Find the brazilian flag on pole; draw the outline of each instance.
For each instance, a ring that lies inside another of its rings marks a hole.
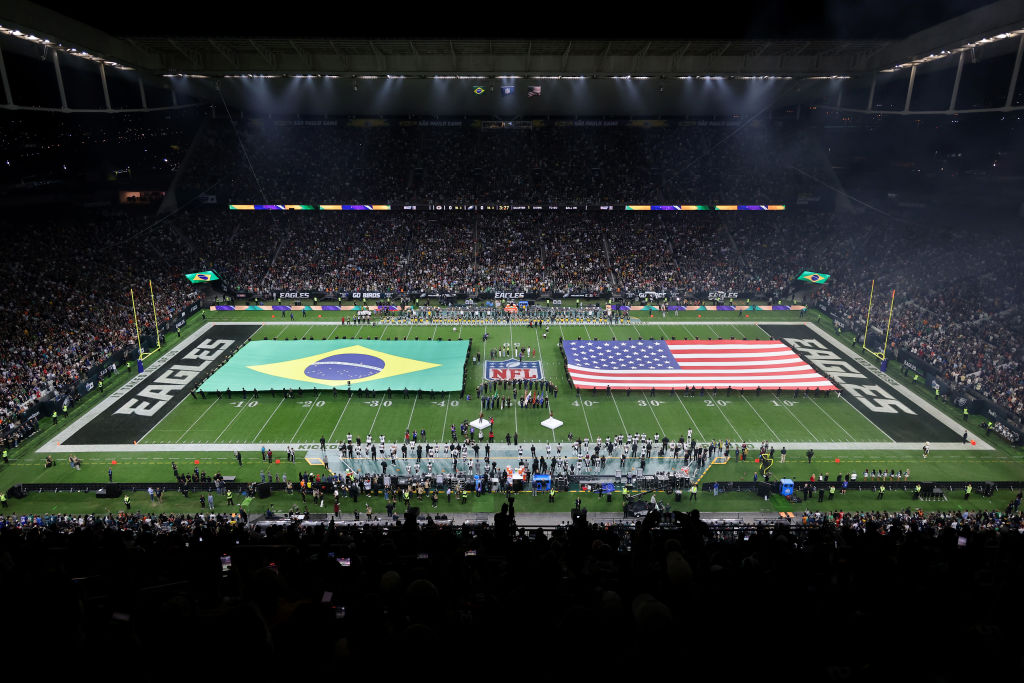
[[[189,282],[199,284],[215,281],[219,279],[218,275],[213,271],[204,271],[200,272],[184,274],[186,278]]]
[[[825,274],[809,271],[804,271],[795,279],[815,284],[824,284],[830,278],[830,274]]]

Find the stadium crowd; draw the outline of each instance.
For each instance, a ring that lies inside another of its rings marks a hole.
[[[712,291],[736,292],[758,301],[788,299],[795,293],[793,277],[804,269],[832,274],[828,286],[802,294],[851,327],[863,326],[867,291],[875,280],[877,312],[885,309],[885,293],[898,292],[889,344],[913,352],[936,367],[951,386],[971,388],[1024,417],[1024,387],[1019,380],[1024,320],[1014,301],[1021,284],[1021,245],[1010,241],[994,252],[978,227],[920,225],[873,211],[699,212],[506,211],[478,212],[224,212],[222,202],[399,200],[475,203],[516,199],[541,203],[615,203],[700,197],[702,201],[786,202],[821,189],[790,166],[825,175],[828,161],[820,145],[795,126],[676,125],[669,122],[562,121],[528,130],[480,130],[460,120],[458,127],[411,120],[384,126],[355,120],[312,126],[289,121],[212,119],[204,121],[177,179],[179,212],[159,217],[115,209],[60,211],[14,217],[21,229],[10,234],[3,269],[0,416],[9,420],[29,400],[53,389],[66,391],[87,368],[135,339],[127,290],[132,287],[145,308],[149,279],[153,280],[159,319],[166,322],[197,298],[181,273],[216,269],[234,292],[269,298],[279,291],[375,291],[478,295],[493,291],[540,291],[554,298],[575,294],[619,295],[669,291],[687,302],[704,301]],[[178,142],[189,126],[139,119],[120,132],[102,128],[84,138],[148,157],[130,144],[174,143],[176,165],[184,155]],[[26,157],[26,145],[5,132],[0,148]],[[45,129],[19,125],[34,146],[45,140]],[[187,200],[208,191],[220,204],[208,208]]]
[[[541,531],[518,526],[512,498],[490,524],[459,525],[423,517],[415,506],[392,523],[362,526],[323,524],[246,525],[230,514],[158,515],[142,512],[80,516],[53,514],[30,518],[0,517],[0,583],[20,588],[6,597],[5,612],[18,615],[21,632],[36,633],[59,624],[63,656],[103,653],[112,641],[120,643],[118,661],[149,661],[166,653],[167,643],[154,632],[229,633],[231,657],[284,664],[290,652],[314,652],[343,663],[388,655],[398,643],[414,644],[435,656],[456,641],[459,659],[493,663],[494,634],[512,629],[525,634],[541,618],[561,649],[574,653],[593,646],[595,633],[616,634],[601,660],[635,660],[674,644],[698,614],[705,629],[724,636],[700,643],[701,655],[714,663],[736,653],[737,614],[799,620],[828,614],[829,628],[843,634],[883,628],[893,620],[893,600],[869,598],[898,591],[898,603],[911,613],[930,610],[951,583],[961,586],[965,622],[953,627],[960,647],[985,646],[990,664],[1007,671],[1020,662],[1013,647],[1017,613],[1006,608],[1005,596],[1013,592],[1024,548],[1022,516],[991,511],[922,513],[918,511],[809,514],[805,524],[748,525],[708,524],[695,512],[653,513],[637,524],[587,524],[585,511],[574,523]],[[799,666],[855,679],[873,675],[879,657],[853,657],[841,647],[808,647],[801,653]],[[882,657],[888,675],[910,676],[933,664],[930,657]],[[899,634],[901,646],[909,652],[927,651],[934,633],[914,627]],[[971,657],[955,657],[941,663],[949,681],[971,674],[977,662]],[[43,640],[27,638],[20,651],[49,647]],[[749,657],[742,666],[754,673],[765,663]],[[853,600],[857,609],[834,608]]]

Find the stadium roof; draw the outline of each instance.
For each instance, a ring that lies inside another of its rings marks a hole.
[[[191,74],[212,77],[246,74],[398,75],[415,76],[471,74],[481,76],[516,75],[532,76],[557,75],[680,77],[702,75],[768,75],[805,77],[867,74],[962,47],[971,42],[1024,29],[1024,0],[1001,0],[950,18],[948,11],[960,11],[966,1],[928,4],[948,8],[946,14],[926,15],[946,20],[898,39],[847,39],[741,38],[596,40],[545,39],[395,39],[287,37],[246,37],[238,35],[181,36],[153,35],[159,31],[126,32],[119,38],[90,24],[83,14],[92,14],[93,6],[78,4],[77,19],[26,0],[7,0],[0,8],[0,26],[62,49],[72,48],[111,65],[127,66],[151,74]],[[187,13],[196,29],[225,26],[202,13]],[[96,25],[113,25],[111,16],[98,9]],[[737,35],[750,35],[750,28],[738,20]],[[353,23],[322,22],[351,31]],[[253,33],[267,32],[265,17]],[[559,23],[568,33],[573,32],[573,22]],[[823,38],[837,33],[824,26]],[[715,24],[713,33],[722,34],[723,26]],[[130,28],[123,16],[119,28]],[[685,30],[704,25],[693,21]],[[388,31],[389,22],[378,25]]]

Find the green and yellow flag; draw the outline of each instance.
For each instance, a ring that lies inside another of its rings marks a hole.
[[[815,284],[823,284],[830,278],[830,274],[825,274],[809,271],[803,271],[796,279]]]
[[[394,389],[456,391],[461,389],[463,372],[469,345],[468,341],[361,340],[325,340],[253,341],[243,347],[202,385],[203,391],[246,388],[265,390],[273,388],[352,389],[361,388],[371,390]]]
[[[198,284],[211,282],[219,279],[219,276],[213,271],[203,271],[201,272],[191,273],[184,275],[189,282]]]

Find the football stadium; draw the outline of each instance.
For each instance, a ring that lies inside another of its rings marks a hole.
[[[738,647],[726,633],[749,620],[759,640],[778,622],[820,612],[840,638],[893,632],[900,656],[851,656],[842,648],[801,648],[798,662],[836,681],[916,675],[956,681],[978,668],[972,658],[920,657],[945,631],[971,648],[987,645],[998,671],[1022,672],[1010,639],[1019,624],[1003,603],[1024,559],[1024,317],[1019,302],[1024,282],[1024,3],[1016,0],[933,2],[907,13],[884,3],[767,3],[718,9],[692,25],[562,29],[432,26],[425,8],[377,31],[370,8],[353,8],[345,24],[207,14],[148,18],[111,7],[13,0],[0,8],[0,198],[5,245],[0,360],[0,574],[10,626],[27,633],[61,624],[63,649],[83,655],[128,642],[124,662],[148,662],[165,651],[164,632],[229,638],[236,658],[315,653],[332,662],[359,662],[415,641],[433,655],[455,638],[473,661],[533,627],[574,649],[616,631],[615,661],[662,652],[696,625],[696,666],[763,672],[770,662],[719,664]],[[943,627],[914,624],[938,601],[949,600]]]

